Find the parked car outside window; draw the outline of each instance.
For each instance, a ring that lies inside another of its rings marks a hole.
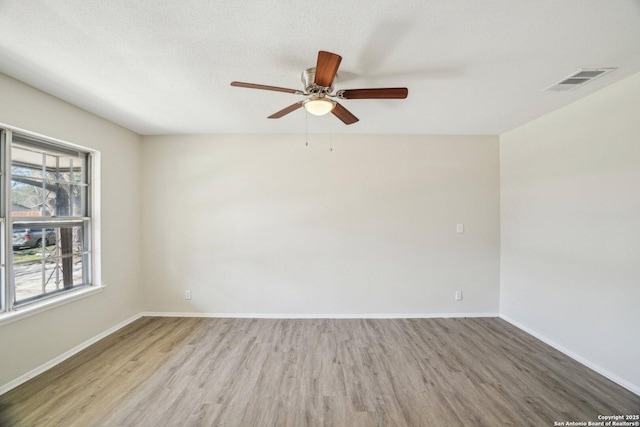
[[[14,229],[12,237],[13,250],[33,248],[41,247],[43,242],[43,228],[31,228],[29,229]],[[46,246],[52,245],[56,243],[56,234],[54,228],[48,228],[44,230],[45,239],[44,242]]]

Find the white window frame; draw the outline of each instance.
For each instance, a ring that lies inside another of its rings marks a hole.
[[[0,123],[0,283],[0,325],[8,323],[43,312],[102,291],[104,287],[101,277],[100,192],[100,151]],[[19,306],[14,306],[14,290],[11,276],[13,269],[11,262],[13,249],[10,231],[12,227],[11,214],[11,145],[14,133],[35,139],[42,143],[49,144],[54,148],[59,147],[76,150],[87,154],[88,181],[87,215],[89,219],[89,263],[90,279],[88,285],[66,291],[60,294]]]

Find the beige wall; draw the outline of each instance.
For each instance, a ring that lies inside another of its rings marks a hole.
[[[107,287],[104,291],[39,314],[0,326],[0,342],[3,348],[0,366],[0,386],[36,368],[138,313],[142,310],[141,292],[140,245],[140,136],[32,88],[0,73],[0,122],[9,125],[99,150],[102,157],[102,278]]]
[[[500,137],[501,177],[501,313],[519,324],[557,344],[573,355],[606,373],[640,393],[640,210],[640,73],[593,94],[577,102],[505,134]]]
[[[143,138],[143,206],[145,211],[143,253],[145,300],[150,311],[280,315],[316,315],[498,313],[499,208],[498,137],[482,136],[362,136],[332,135],[334,151],[330,152],[327,135],[311,135],[309,148],[304,146],[304,135],[151,136]],[[454,302],[454,291],[463,290],[464,301]],[[465,223],[465,234],[456,234],[456,223]],[[184,300],[185,290],[192,290],[192,301]]]

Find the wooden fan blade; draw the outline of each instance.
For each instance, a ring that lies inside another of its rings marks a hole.
[[[342,57],[339,55],[324,51],[319,51],[316,68],[314,81],[316,85],[324,87],[331,87],[341,61]]]
[[[339,91],[338,96],[345,99],[403,99],[407,97],[408,93],[408,88],[369,88],[367,89],[351,89]]]
[[[302,94],[303,92],[298,90],[279,87],[264,85],[255,84],[242,82],[232,81],[231,86],[248,88],[253,89],[257,89],[274,91],[283,92],[294,94]]]
[[[331,112],[342,121],[347,125],[350,125],[360,120],[340,104],[336,102],[336,104],[334,108]]]
[[[281,118],[285,115],[290,113],[302,107],[304,101],[300,101],[285,108],[275,113],[268,117],[268,118],[273,119]]]

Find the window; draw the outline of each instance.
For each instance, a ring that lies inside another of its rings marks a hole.
[[[1,225],[0,236],[2,240],[0,259],[2,286],[1,309],[4,314],[70,294],[97,284],[95,248],[95,206],[92,202],[95,192],[92,184],[97,152],[12,129],[2,129],[0,144],[0,197]]]

